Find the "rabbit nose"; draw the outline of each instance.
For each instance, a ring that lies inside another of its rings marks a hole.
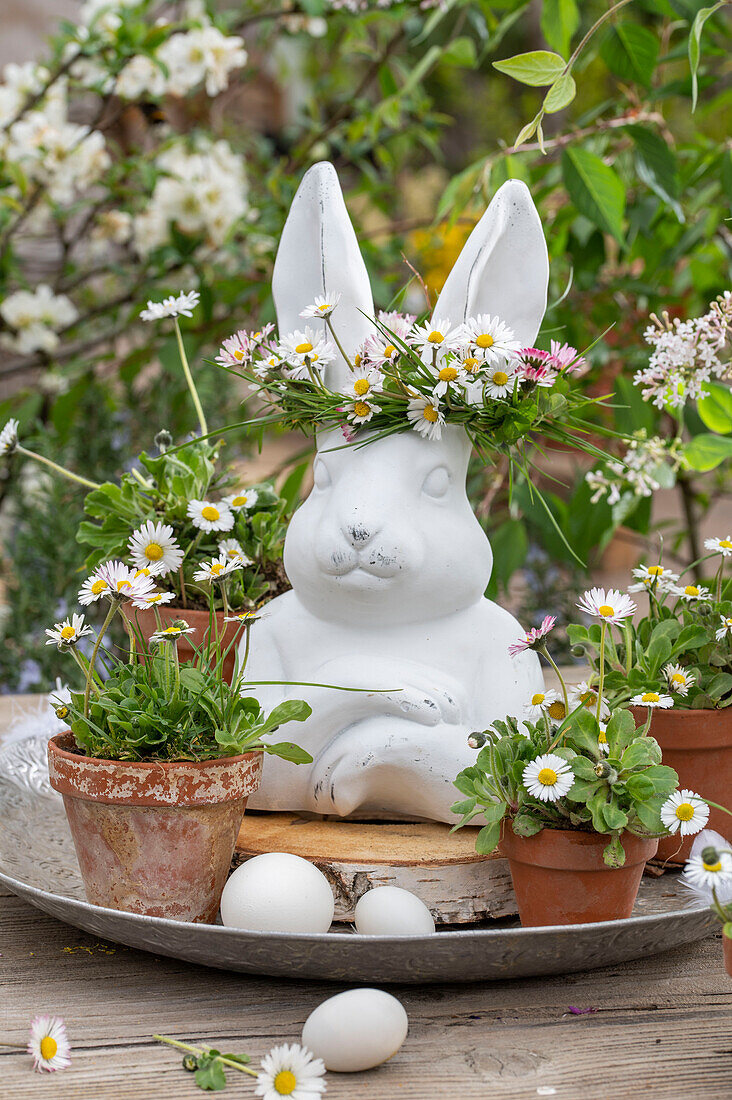
[[[351,544],[355,549],[359,549],[367,545],[372,539],[376,532],[358,521],[347,525],[346,530],[347,535]]]

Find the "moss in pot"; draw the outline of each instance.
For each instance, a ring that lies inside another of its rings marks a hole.
[[[460,773],[455,785],[464,797],[452,809],[462,817],[458,827],[482,816],[486,822],[475,841],[478,852],[484,855],[498,849],[508,858],[522,925],[559,925],[619,919],[631,914],[646,861],[655,855],[659,836],[669,835],[663,819],[676,796],[678,777],[673,769],[663,764],[660,746],[648,733],[648,721],[639,727],[627,709],[610,710],[603,694],[605,652],[613,627],[632,613],[618,593],[593,590],[584,596],[580,606],[601,618],[599,682],[595,690],[585,683],[570,693],[558,669],[561,692],[547,690],[527,703],[521,726],[517,717],[508,717],[470,739],[479,752],[474,765]],[[549,617],[512,647],[513,654],[532,647],[552,662],[545,641],[555,622]],[[707,806],[698,798],[694,810],[700,823]]]
[[[242,667],[230,685],[223,672],[227,654],[252,621],[241,620],[235,639],[227,644],[214,628],[204,645],[195,647],[192,662],[181,666],[177,643],[191,631],[184,619],[158,629],[148,643],[133,627],[127,660],[105,654],[106,678],[102,679],[98,667],[104,636],[125,601],[134,602],[137,582],[130,570],[127,583],[119,590],[115,584],[120,562],[101,567],[110,584],[109,605],[108,614],[88,662],[77,643],[92,632],[79,614],[49,630],[49,640],[74,657],[85,673],[85,691],[72,693],[67,713],[71,730],[49,741],[49,773],[52,786],[62,794],[88,900],[97,905],[178,920],[206,922],[214,921],[248,797],[259,784],[263,753],[273,753],[295,763],[310,762],[310,755],[290,742],[270,743],[267,736],[289,721],[305,721],[311,709],[303,700],[287,700],[266,716],[247,688]]]

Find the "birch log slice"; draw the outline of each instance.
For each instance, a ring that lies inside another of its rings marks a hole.
[[[237,841],[234,866],[264,852],[288,852],[312,861],[327,877],[335,895],[335,921],[353,921],[355,905],[363,894],[376,886],[395,885],[415,893],[426,904],[438,924],[462,924],[516,915],[517,910],[507,861],[501,857],[476,855],[474,844],[478,829],[468,827],[451,835],[449,826],[438,823],[368,823],[304,817],[294,813],[246,813]]]

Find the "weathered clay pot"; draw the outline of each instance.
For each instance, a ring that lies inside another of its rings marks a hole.
[[[180,636],[177,643],[180,662],[189,663],[194,656],[193,644],[198,647],[204,644],[209,630],[210,620],[209,612],[202,610],[192,610],[169,605],[162,605],[157,609],[163,628],[182,618],[195,630],[193,634]],[[130,605],[122,604],[124,617],[136,624],[146,642],[159,627],[153,609],[135,609]],[[238,623],[224,623],[224,612],[216,612],[218,634],[223,634],[223,649],[225,650],[237,636],[242,634],[242,630]],[[233,679],[237,648],[235,644],[226,656],[223,669],[224,677],[229,684]]]
[[[729,976],[732,977],[732,938],[723,933],[723,948],[725,967]]]
[[[48,749],[50,784],[62,794],[88,901],[99,906],[183,921],[214,922],[248,797],[259,785],[263,755],[259,752],[200,762],[147,762],[113,761],[84,756],[74,751],[75,743],[69,732],[51,738]]]
[[[546,828],[531,837],[517,837],[507,822],[499,851],[508,858],[522,926],[564,925],[620,919],[631,916],[646,861],[654,856],[658,841],[642,839],[627,833],[622,836],[627,861],[622,868],[611,869],[603,862],[603,850],[611,838],[598,834]]]
[[[689,789],[703,797],[732,809],[732,710],[657,709],[653,711],[649,733],[658,741],[662,751],[663,763],[677,771],[681,789]],[[683,864],[689,857],[694,836],[683,838],[677,835],[661,838],[657,858],[673,863]],[[732,816],[711,807],[708,827],[728,838],[732,838]],[[633,707],[632,712],[638,725],[646,721],[647,708]]]

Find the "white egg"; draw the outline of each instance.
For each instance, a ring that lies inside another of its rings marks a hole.
[[[393,996],[379,989],[356,988],[331,997],[316,1008],[306,1020],[302,1034],[302,1044],[323,1060],[327,1069],[334,1072],[358,1072],[372,1068],[391,1058],[402,1047],[408,1031],[408,1017],[402,1004]]]
[[[435,932],[435,922],[428,908],[417,896],[402,888],[390,886],[382,886],[373,889],[362,895],[355,908],[355,923],[357,931],[364,935],[385,935],[402,936],[431,934]]]
[[[329,929],[334,915],[334,897],[327,879],[312,863],[298,856],[286,853],[265,853],[252,858],[235,870],[226,882],[221,899],[221,916],[223,925],[256,931],[307,933],[326,933]]]

